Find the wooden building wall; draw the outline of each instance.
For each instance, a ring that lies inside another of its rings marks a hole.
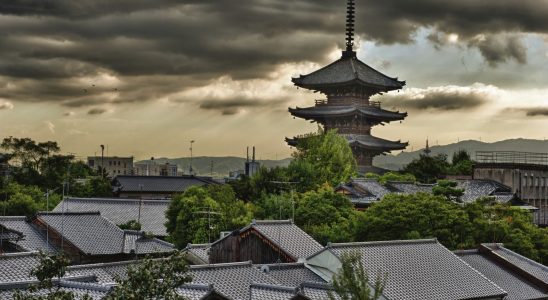
[[[259,232],[252,228],[242,232],[237,232],[232,234],[224,239],[213,245],[210,250],[210,263],[226,263],[248,261],[252,261],[253,264],[268,264],[280,262],[285,263],[296,262],[296,260],[265,237]]]

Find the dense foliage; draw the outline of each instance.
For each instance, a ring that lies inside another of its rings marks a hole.
[[[253,205],[237,199],[234,192],[230,186],[226,185],[210,185],[206,187],[201,187],[195,186],[188,189],[182,194],[172,199],[166,213],[167,219],[166,228],[172,242],[179,248],[183,248],[189,243],[206,243],[217,239],[221,231],[233,230],[250,223],[253,215]]]
[[[45,142],[37,142],[29,138],[19,138],[9,137],[3,139],[0,144],[0,148],[8,152],[0,155],[0,162],[10,164],[10,177],[0,179],[0,199],[3,200],[0,204],[1,213],[8,215],[22,215],[29,216],[40,210],[53,209],[60,200],[62,194],[80,197],[97,197],[112,196],[111,184],[109,179],[100,177],[83,162],[75,160],[73,155],[59,155],[60,148],[56,142],[49,141]],[[47,199],[49,194],[49,207]]]
[[[421,154],[419,158],[415,159],[406,166],[402,169],[405,173],[409,173],[415,176],[418,181],[425,183],[434,183],[445,175],[472,175],[472,170],[473,162],[469,154],[465,150],[461,150],[454,153],[451,162],[448,161],[448,157],[444,154],[440,154],[433,156],[425,154]]]
[[[360,241],[436,238],[445,246],[451,249],[460,249],[473,248],[482,243],[503,243],[509,248],[519,253],[542,263],[548,261],[548,229],[540,228],[531,223],[531,215],[524,210],[505,204],[499,204],[488,198],[464,205],[449,201],[443,196],[419,193],[411,195],[390,194],[381,201],[374,204],[361,215],[361,219],[358,223],[356,239]]]
[[[365,176],[366,178],[375,179],[381,184],[385,184],[390,181],[391,182],[415,182],[416,180],[415,176],[413,174],[407,173],[403,173],[391,171],[381,175],[373,173],[367,173]]]

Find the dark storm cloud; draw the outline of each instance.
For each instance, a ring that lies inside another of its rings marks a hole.
[[[196,86],[203,86],[219,76],[228,76],[234,79],[266,78],[283,63],[308,61],[326,63],[327,55],[337,47],[343,47],[345,1],[319,0],[266,0],[262,1],[242,0],[82,0],[76,1],[54,0],[2,0],[0,7],[0,77],[13,82],[9,90],[0,90],[0,97],[16,101],[55,101],[70,106],[88,106],[103,103],[123,103],[153,100]],[[548,0],[501,1],[497,0],[422,0],[412,1],[390,0],[357,0],[357,31],[363,38],[381,43],[412,43],[417,29],[427,27],[441,34],[457,33],[462,42],[471,47],[477,47],[488,62],[493,66],[509,60],[526,63],[526,49],[519,39],[519,32],[548,33]],[[82,80],[107,74],[118,77],[120,91],[112,91],[112,86],[91,90]],[[443,44],[433,36],[429,39],[437,45]]]
[[[527,49],[519,37],[514,35],[509,36],[501,35],[496,35],[494,36],[488,36],[483,39],[469,42],[471,46],[476,46],[480,51],[485,60],[492,66],[496,66],[500,63],[515,59],[518,63],[525,64],[527,61]]]
[[[530,107],[528,108],[509,108],[504,110],[503,113],[518,113],[523,114],[528,117],[548,117],[548,107]]]
[[[441,87],[443,88],[427,89],[417,93],[411,93],[391,95],[387,95],[377,98],[387,107],[399,107],[411,110],[434,110],[445,111],[468,110],[477,108],[487,103],[493,99],[486,93],[470,89],[459,89],[447,88]]]
[[[273,108],[278,107],[284,103],[288,103],[288,99],[280,98],[282,99],[254,99],[247,97],[234,97],[225,99],[217,98],[207,99],[200,101],[199,108],[206,110],[213,110],[218,111],[222,113],[222,115],[233,115],[245,109],[269,108]]]
[[[92,108],[94,109],[90,109],[87,113],[89,115],[99,115],[103,114],[107,112],[107,110],[102,108]]]

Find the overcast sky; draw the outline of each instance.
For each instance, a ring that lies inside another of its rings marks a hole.
[[[316,130],[316,125],[291,117],[286,108],[311,106],[320,95],[294,88],[290,77],[308,73],[339,58],[344,41],[345,0],[311,0],[1,0],[0,6],[0,135],[59,141],[64,151],[84,156],[100,152],[99,144],[108,144],[110,155],[133,155],[139,158],[188,156],[189,140],[195,140],[194,155],[245,155],[246,145],[257,145],[259,158],[286,158],[291,152],[283,138]],[[409,150],[422,148],[427,137],[434,143],[445,144],[465,139],[497,140],[520,137],[542,139],[548,136],[548,0],[357,0],[358,57],[383,73],[407,81],[406,89],[377,97],[386,108],[409,112],[407,120],[375,128],[373,134],[387,139],[409,141]]]

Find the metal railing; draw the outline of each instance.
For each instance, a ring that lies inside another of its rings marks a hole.
[[[544,166],[548,166],[548,153],[519,152],[515,151],[476,151],[476,163],[494,163],[517,164],[540,165]]]

